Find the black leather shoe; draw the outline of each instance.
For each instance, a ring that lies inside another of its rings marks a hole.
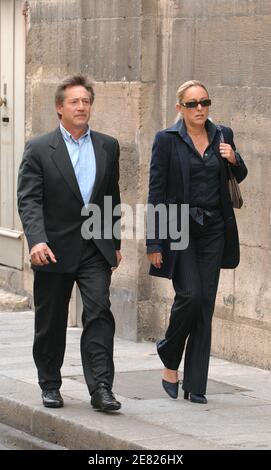
[[[193,394],[186,391],[184,391],[184,399],[189,399],[191,402],[203,404],[207,404],[208,402],[205,396],[206,395],[200,394]]]
[[[176,399],[178,396],[179,381],[175,382],[176,383],[169,382],[163,379],[162,380],[162,385],[167,394],[172,398]]]
[[[63,399],[58,389],[53,389],[55,390],[43,390],[42,393],[42,401],[44,406],[50,408],[59,408],[63,407],[64,403]]]
[[[96,389],[92,395],[91,398],[91,404],[93,408],[98,410],[105,411],[115,411],[120,409],[122,404],[118,401],[116,399],[110,388],[110,386],[104,383],[99,383]]]

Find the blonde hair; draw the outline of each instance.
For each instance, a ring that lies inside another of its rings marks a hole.
[[[209,97],[209,95],[208,91],[206,87],[201,81],[195,80],[190,80],[185,82],[181,85],[179,87],[176,94],[178,104],[181,104],[182,100],[183,97],[187,89],[188,89],[194,86],[199,86],[203,88],[207,93]],[[176,117],[175,123],[176,122],[181,118],[181,113],[179,112]]]

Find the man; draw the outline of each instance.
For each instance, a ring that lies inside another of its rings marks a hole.
[[[81,355],[84,374],[91,398],[93,408],[105,411],[119,410],[121,406],[112,393],[114,370],[113,355],[114,319],[110,309],[109,291],[112,270],[116,268],[121,260],[120,236],[103,237],[104,226],[101,224],[101,236],[84,237],[82,226],[87,219],[88,213],[85,206],[89,203],[94,204],[104,213],[104,201],[110,197],[112,201],[111,209],[112,227],[120,225],[119,215],[113,215],[114,208],[120,204],[119,181],[119,145],[116,139],[89,129],[88,123],[94,98],[93,85],[83,76],[79,75],[66,78],[57,88],[55,98],[56,111],[60,120],[60,126],[53,132],[34,139],[27,143],[19,171],[18,184],[18,208],[29,247],[32,267],[34,271],[35,334],[33,349],[34,360],[38,371],[39,384],[42,390],[42,400],[45,407],[57,408],[63,406],[63,400],[59,391],[61,384],[61,367],[63,363],[65,349],[68,308],[74,281],[80,289],[83,305],[81,348]]]

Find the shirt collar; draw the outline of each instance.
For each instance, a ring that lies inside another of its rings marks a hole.
[[[183,119],[178,120],[174,125],[167,129],[166,128],[166,132],[171,132],[175,133],[177,132],[183,139],[186,143],[189,139],[185,122]],[[217,126],[209,119],[206,120],[205,127],[209,138],[209,142],[212,143],[217,132]]]
[[[90,137],[90,129],[88,125],[86,132],[77,140],[75,139],[74,138],[66,128],[60,123],[60,130],[64,139],[69,142],[76,142],[76,143],[82,139],[88,136],[89,139]]]
[[[209,139],[209,140],[211,144],[213,140],[218,130],[217,131],[217,126],[211,121],[213,120],[207,119],[206,123],[205,124],[206,129]]]

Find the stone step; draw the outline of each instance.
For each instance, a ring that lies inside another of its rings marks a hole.
[[[25,432],[1,423],[0,424],[0,450],[67,450],[65,447],[40,439]]]

